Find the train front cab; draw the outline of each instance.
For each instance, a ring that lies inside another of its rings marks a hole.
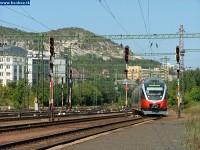
[[[148,102],[148,106],[149,105],[151,106],[148,108],[143,108],[145,107],[141,108],[141,112],[145,115],[161,115],[166,116],[168,114],[166,106],[165,108],[159,108],[158,104],[159,106],[158,102],[157,104],[155,104]]]
[[[142,92],[140,101],[141,103],[141,110],[144,115],[167,115],[167,92],[166,85],[163,86],[163,90],[159,91],[158,90],[157,92],[155,88],[150,88],[155,90],[156,94],[151,97],[153,98],[150,98],[152,93],[151,94],[149,93],[148,95],[147,88],[149,88],[143,85],[142,89],[141,87]],[[159,94],[160,92],[160,96]]]
[[[132,107],[134,111],[140,112],[144,115],[162,115],[166,116],[168,114],[167,109],[167,100],[166,91],[164,94],[164,99],[160,100],[155,100],[157,101],[151,100],[147,100],[147,95],[145,96],[142,86],[139,86],[133,91],[132,96]]]

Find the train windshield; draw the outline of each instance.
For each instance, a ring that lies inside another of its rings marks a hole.
[[[145,91],[147,96],[149,100],[161,100],[163,96],[164,90],[164,84],[156,84],[150,85],[152,84],[149,84],[145,85]]]

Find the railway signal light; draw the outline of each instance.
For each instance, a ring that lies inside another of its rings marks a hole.
[[[54,37],[51,36],[50,39],[49,43],[50,41],[50,52],[51,56],[54,56]]]
[[[50,56],[49,66],[50,68],[50,78],[51,78],[53,71],[53,65],[54,67],[53,60],[53,56]]]
[[[123,70],[125,71],[126,79],[128,78],[128,69]]]
[[[72,79],[72,69],[70,69],[70,79]]]
[[[176,60],[178,64],[180,61],[180,50],[179,46],[176,46]]]
[[[179,80],[180,74],[180,69],[177,69],[177,77]]]
[[[53,64],[54,66],[53,62],[53,58],[55,53],[54,52],[54,37],[51,36],[49,39],[50,47],[50,63],[49,61],[50,69],[50,78],[51,78],[53,71]]]
[[[129,46],[125,46],[125,59],[126,63],[128,63],[129,51]]]

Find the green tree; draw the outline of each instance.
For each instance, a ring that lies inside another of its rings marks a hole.
[[[174,80],[170,82],[169,81],[168,88],[168,104],[171,105],[177,104],[177,82],[178,81]]]
[[[200,102],[200,87],[195,87],[193,88],[192,89],[190,93],[189,92],[189,97],[190,101],[193,101]]]
[[[11,97],[12,91],[11,93],[12,90],[7,86],[2,86],[0,83],[0,106],[6,106],[11,105]]]
[[[48,79],[42,79],[38,80],[34,85],[33,83],[32,88],[31,90],[34,94],[36,98],[38,95],[38,100],[39,106],[42,106],[43,105],[47,107],[49,106],[49,91],[50,87],[49,86],[50,84]],[[40,83],[38,88],[38,82]],[[44,86],[44,88],[43,88],[43,84]],[[43,92],[43,89],[45,90]],[[41,82],[44,82],[44,84],[43,83]]]
[[[83,105],[92,106],[94,103],[95,97],[96,99],[96,96],[98,101],[101,96],[101,92],[94,86],[92,81],[85,81],[85,82],[77,84],[77,85],[73,87],[72,92],[72,96],[73,104],[78,105],[76,104]]]
[[[194,71],[188,71],[184,73],[184,77],[181,81],[181,85],[185,85],[181,87],[184,87],[184,91],[191,91],[193,87],[197,86],[196,81],[194,75]]]
[[[23,108],[23,106],[24,100],[23,102],[24,98],[24,80],[19,80],[16,85],[16,88],[14,89],[13,90],[12,98],[13,104],[15,108],[19,109]]]

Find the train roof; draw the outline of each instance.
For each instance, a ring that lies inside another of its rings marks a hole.
[[[155,77],[149,77],[145,79],[144,82],[145,83],[165,83],[161,78]]]

